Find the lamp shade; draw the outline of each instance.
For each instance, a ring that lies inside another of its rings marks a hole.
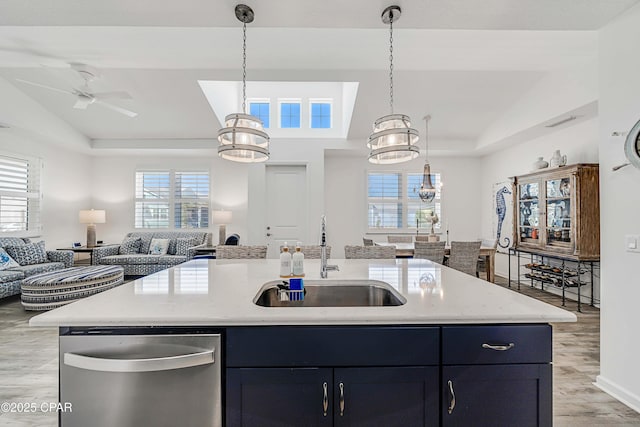
[[[232,213],[231,211],[219,210],[214,210],[212,213],[212,220],[214,224],[226,224],[224,225],[231,223],[232,219]]]
[[[106,210],[96,210],[92,209],[90,210],[81,210],[79,213],[79,222],[85,224],[89,224],[106,223]]]

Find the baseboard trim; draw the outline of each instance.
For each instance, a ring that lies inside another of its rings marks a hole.
[[[602,375],[597,375],[594,385],[632,409],[640,413],[640,397],[619,386],[603,377]]]

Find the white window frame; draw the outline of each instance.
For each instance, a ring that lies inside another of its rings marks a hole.
[[[0,162],[11,163],[16,162],[17,166],[21,163],[26,163],[26,173],[27,179],[26,186],[26,190],[11,189],[10,179],[8,175],[2,176],[2,172],[0,169],[0,210],[2,203],[2,199],[9,199],[17,197],[26,199],[26,219],[19,222],[26,228],[18,229],[11,229],[11,224],[7,221],[3,221],[0,217],[0,236],[13,237],[35,237],[41,235],[42,231],[41,215],[42,205],[41,179],[42,173],[43,163],[40,158],[5,152],[0,152]],[[6,222],[4,227],[1,225]],[[9,200],[8,204],[12,204]]]
[[[308,108],[309,114],[308,120],[308,124],[309,128],[314,130],[333,129],[334,119],[334,110],[333,99],[329,98],[309,98]],[[330,104],[329,127],[327,128],[313,128],[312,125],[313,116],[312,115],[312,104]]]
[[[269,128],[273,128],[273,122],[272,105],[271,100],[268,98],[251,98],[247,100],[249,108],[248,109],[248,114],[251,114],[251,104],[255,103],[268,104],[269,113]]]
[[[279,98],[277,102],[278,104],[278,115],[277,113],[278,127],[280,129],[302,129],[303,117],[304,117],[303,104],[301,98]],[[293,104],[300,104],[300,125],[298,128],[288,127],[286,128],[282,127],[282,103]]]
[[[408,179],[409,175],[422,175],[422,173],[410,171],[394,170],[385,170],[367,169],[365,175],[365,218],[367,225],[367,234],[374,234],[405,233],[416,233],[417,229],[417,224],[408,224],[408,206],[417,200],[409,198]],[[400,174],[400,180],[401,196],[397,199],[386,200],[386,202],[401,204],[402,216],[401,221],[403,226],[394,228],[392,227],[369,227],[369,203],[381,200],[377,198],[369,198],[369,189],[368,187],[370,174]],[[438,233],[442,231],[443,218],[442,217],[442,199],[441,188],[437,188],[437,195],[433,202],[425,206],[433,206],[439,218],[439,222],[434,225],[434,232]],[[419,232],[423,233],[430,231],[430,227],[421,224]],[[432,175],[440,176],[438,182],[442,182],[442,173],[432,171]]]
[[[190,229],[199,230],[204,230],[211,227],[211,174],[209,170],[180,168],[181,169],[136,169],[134,176],[134,228],[142,230],[148,229],[153,230],[186,230]],[[206,174],[208,177],[208,191],[209,197],[206,199],[200,199],[178,198],[175,196],[176,188],[176,174],[180,173],[184,174],[195,173]],[[175,225],[175,208],[178,203],[182,203],[192,201],[199,203],[206,203],[208,211],[208,223],[206,227],[198,227],[188,228],[190,227],[178,228]],[[138,193],[138,174],[151,173],[168,174],[169,178],[169,194],[167,198],[149,199],[137,197]],[[138,204],[144,202],[168,203],[168,227],[143,227],[138,225],[136,219],[138,208]]]

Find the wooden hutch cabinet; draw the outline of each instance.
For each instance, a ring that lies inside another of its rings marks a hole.
[[[576,164],[549,169],[549,168],[524,175],[515,177],[514,182],[516,194],[514,206],[515,249],[521,249],[526,251],[547,253],[551,255],[555,254],[577,260],[599,260],[600,236],[599,207],[599,164]]]

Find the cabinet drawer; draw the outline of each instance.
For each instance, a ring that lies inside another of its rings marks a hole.
[[[491,364],[514,363],[547,363],[551,361],[552,353],[552,338],[550,325],[513,325],[505,326],[495,325],[493,326],[448,326],[442,328],[443,364],[447,365],[460,364]]]
[[[227,341],[226,366],[231,367],[297,367],[312,366],[411,366],[439,365],[439,346],[440,336],[439,327],[304,327],[265,327],[236,327],[227,329]]]

